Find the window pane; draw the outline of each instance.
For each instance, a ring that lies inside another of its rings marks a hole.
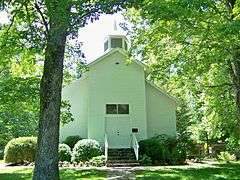
[[[104,44],[104,50],[105,52],[108,48],[108,42],[107,40]]]
[[[115,104],[107,104],[106,107],[106,114],[117,114],[117,105]]]
[[[129,105],[127,104],[118,104],[118,114],[129,114]]]
[[[122,38],[112,38],[111,41],[111,47],[114,48],[122,48]]]
[[[128,50],[128,46],[126,41],[124,41],[125,48],[126,52]]]

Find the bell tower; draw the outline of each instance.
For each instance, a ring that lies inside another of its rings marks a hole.
[[[128,41],[125,35],[124,35],[118,31],[116,20],[114,22],[114,31],[109,35],[105,38],[104,43],[104,52],[108,51],[114,48],[120,48],[127,51],[128,49]]]

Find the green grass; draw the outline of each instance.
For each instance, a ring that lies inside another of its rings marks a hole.
[[[138,179],[161,180],[226,180],[224,179],[235,180],[240,179],[240,161],[239,163],[223,164],[217,164],[212,167],[192,166],[165,167],[161,167],[157,170],[147,170],[135,171],[136,177]],[[85,180],[90,179],[97,180],[101,180],[106,179],[107,172],[103,170],[97,170],[93,169],[87,170],[62,169],[61,169],[60,172],[61,180],[79,180],[77,179]],[[0,180],[31,180],[32,174],[32,168],[13,167],[11,168],[0,169]]]
[[[160,170],[155,170],[157,171],[151,170],[136,171],[136,177],[137,179],[141,179],[158,180],[158,179],[165,180],[213,180],[221,180],[225,179],[234,180],[240,179],[240,163],[233,163],[229,164],[223,164],[215,165],[214,167],[210,167],[192,168],[193,167],[187,168],[167,168]]]
[[[79,179],[84,180],[91,179],[96,180],[100,180],[105,179],[106,176],[106,172],[92,169],[93,170],[80,170],[66,169],[62,169],[60,172],[60,174],[61,180],[77,180]],[[31,180],[32,176],[32,168],[12,168],[10,169],[0,170],[0,180]]]

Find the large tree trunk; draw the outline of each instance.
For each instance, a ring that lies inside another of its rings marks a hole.
[[[41,82],[40,93],[40,115],[39,126],[38,143],[38,147],[36,156],[36,160],[33,179],[36,180],[59,180],[58,157],[59,129],[60,119],[60,114],[61,94],[63,74],[63,64],[65,47],[67,32],[66,34],[67,29],[59,19],[61,18],[57,17],[50,19],[50,25],[48,33],[47,46],[46,45],[45,55],[44,70]]]
[[[233,44],[232,60],[229,60],[228,64],[229,66],[231,78],[232,78],[233,86],[235,94],[235,101],[237,112],[236,111],[237,117],[237,123],[235,127],[235,132],[234,132],[237,137],[240,138],[240,46],[235,44],[235,45]],[[234,16],[233,11],[236,4],[236,0],[226,0],[226,6],[229,12],[229,17],[230,21],[234,21]]]
[[[239,137],[240,137],[240,47],[235,48],[235,49],[233,53],[233,57],[232,62],[229,62],[230,70],[230,72],[232,79],[235,95],[235,100],[237,111],[237,116],[238,120],[236,128],[236,132]]]

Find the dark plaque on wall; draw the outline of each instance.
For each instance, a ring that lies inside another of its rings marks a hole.
[[[132,128],[132,133],[138,133],[139,129],[138,131],[138,128]]]

